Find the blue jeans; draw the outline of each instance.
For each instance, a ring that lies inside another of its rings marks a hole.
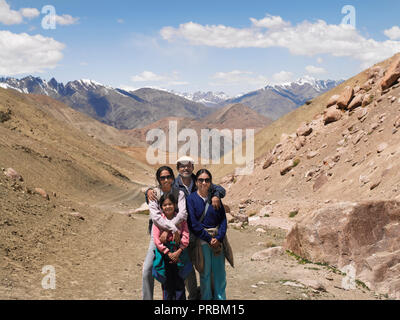
[[[154,279],[152,274],[152,270],[154,258],[154,251],[156,248],[155,244],[153,240],[153,236],[151,232],[151,237],[147,254],[143,264],[142,279],[142,294],[143,300],[153,300],[154,286]]]
[[[204,270],[202,274],[200,274],[200,284],[202,300],[226,300],[226,294],[225,292],[226,286],[225,255],[222,253],[217,256],[214,255],[212,250],[207,243],[202,245],[202,250],[204,258]],[[212,292],[211,274],[213,275],[214,289],[214,296]]]

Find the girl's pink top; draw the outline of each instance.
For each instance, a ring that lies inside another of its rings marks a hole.
[[[182,221],[178,226],[178,231],[180,232],[181,238],[180,244],[180,248],[184,249],[188,246],[189,242],[189,231],[188,226],[186,221]],[[160,237],[164,230],[160,230],[154,223],[152,229],[154,242],[159,251],[163,253],[163,254],[167,254],[170,250],[160,241]],[[167,241],[173,241],[174,237],[172,232],[168,231]],[[163,219],[167,219],[167,218],[164,213],[162,213],[162,217]]]

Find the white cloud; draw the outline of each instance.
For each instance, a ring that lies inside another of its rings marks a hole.
[[[268,13],[264,19],[258,20],[254,18],[250,18],[251,22],[252,22],[253,26],[257,27],[270,28],[268,29],[277,28],[281,28],[290,26],[290,22],[285,22],[280,16],[276,16],[268,15]]]
[[[126,23],[125,22],[124,19],[117,19],[117,23],[122,24]]]
[[[25,17],[29,19],[35,18],[39,16],[40,14],[39,10],[35,8],[23,8],[19,10],[24,18]]]
[[[397,40],[400,39],[400,30],[399,26],[393,26],[392,28],[385,30],[384,29],[384,33],[389,39],[393,40]]]
[[[293,73],[291,72],[285,71],[281,71],[281,72],[274,74],[272,78],[277,83],[291,82],[289,81],[293,80]]]
[[[131,77],[131,81],[136,82],[152,83],[156,82],[158,83],[162,83],[162,85],[171,86],[177,86],[190,84],[188,82],[179,80],[179,73],[175,71],[170,75],[160,75],[153,73],[155,72],[147,71],[143,71],[143,72],[137,75]]]
[[[268,83],[268,79],[264,76],[260,75],[256,75],[252,72],[246,71],[235,70],[228,72],[218,72],[211,77],[217,81],[210,84],[215,85],[230,85],[241,84],[259,87],[264,86]]]
[[[310,74],[321,74],[326,73],[326,70],[325,69],[321,67],[318,67],[310,65],[305,67],[306,71]]]
[[[158,81],[162,81],[166,79],[166,77],[161,76],[154,73],[150,71],[143,71],[141,74],[134,76],[130,79],[134,82],[143,82]]]
[[[7,25],[21,24],[23,22],[23,18],[25,17],[31,19],[36,17],[40,15],[40,13],[37,9],[33,8],[23,8],[18,11],[14,10],[11,9],[9,4],[4,0],[0,0],[0,23]]]
[[[323,59],[320,57],[317,58],[317,63],[321,64],[322,62],[323,64]]]
[[[221,25],[203,25],[192,22],[185,23],[176,28],[167,26],[161,29],[160,33],[164,40],[170,41],[183,40],[187,41],[192,45],[225,48],[264,48],[279,47],[288,49],[293,55],[312,56],[323,54],[329,54],[336,57],[352,57],[361,61],[364,68],[389,57],[400,51],[400,42],[391,40],[381,41],[365,38],[353,26],[344,24],[336,25],[330,25],[321,19],[315,22],[304,21],[294,26],[276,17],[268,16],[261,20],[252,19],[253,26],[246,28],[237,28]],[[261,29],[257,26],[275,26],[271,29]]]
[[[65,14],[61,16],[57,15],[56,16],[56,23],[64,26],[66,25],[70,25],[75,24],[78,22],[79,18],[77,17],[72,17],[71,15]]]
[[[52,69],[56,67],[58,62],[63,58],[62,50],[65,48],[65,45],[51,38],[49,38],[39,35],[31,36],[25,33],[19,34],[15,34],[9,31],[0,31],[0,75],[10,76],[20,74],[25,74],[29,73],[42,72],[47,69]]]
[[[7,2],[4,0],[0,0],[0,23],[2,23],[7,25],[18,24],[22,23],[23,19],[22,14],[19,12],[11,9]]]

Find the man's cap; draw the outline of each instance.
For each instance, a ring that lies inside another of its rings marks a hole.
[[[181,157],[177,160],[177,164],[185,164],[190,163],[194,164],[196,162],[193,160],[194,159],[188,156],[183,156]]]

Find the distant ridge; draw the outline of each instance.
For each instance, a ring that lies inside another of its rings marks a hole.
[[[271,119],[276,120],[301,106],[308,101],[334,88],[343,82],[343,80],[336,81],[334,80],[317,80],[311,77],[305,77],[296,81],[277,85],[269,85],[262,89],[245,94],[235,98],[226,100],[223,104],[242,103],[259,113]]]
[[[0,87],[7,89],[13,89],[22,93],[46,95],[51,97],[70,106],[75,109],[88,115],[95,119],[119,129],[129,129],[142,127],[166,117],[177,115],[193,119],[201,118],[212,112],[210,109],[203,105],[165,91],[149,88],[145,88],[133,91],[128,91],[121,89],[116,89],[102,84],[93,80],[84,79],[71,81],[65,85],[52,78],[49,82],[37,77],[29,76],[19,80],[14,78],[0,78]]]

